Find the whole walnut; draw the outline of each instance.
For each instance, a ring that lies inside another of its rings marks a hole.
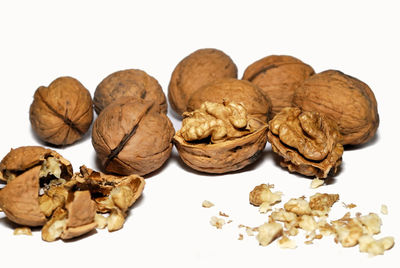
[[[93,113],[92,100],[89,91],[77,80],[71,77],[60,77],[55,80],[47,87],[42,86],[37,89],[34,95],[34,99],[30,107],[30,121],[33,129],[37,136],[44,141],[54,145],[68,145],[73,143],[80,139],[88,130],[93,119]]]
[[[269,123],[268,140],[271,144],[273,151],[282,157],[281,166],[286,167],[292,172],[296,172],[308,176],[315,176],[319,178],[326,178],[331,171],[332,176],[336,171],[342,160],[343,147],[340,143],[341,137],[335,122],[324,115],[317,112],[306,112],[297,107],[288,107],[281,110]]]
[[[175,68],[172,74],[168,90],[169,103],[174,111],[181,115],[183,112],[187,111],[187,104],[190,97],[197,89],[218,79],[225,78],[237,78],[237,67],[230,57],[220,50],[210,48],[206,49],[200,49],[185,57]]]
[[[267,122],[271,108],[271,103],[268,96],[264,95],[258,87],[247,81],[230,78],[218,80],[202,87],[192,94],[188,102],[187,109],[189,111],[193,111],[200,108],[201,105],[206,101],[218,103],[229,102],[235,102],[240,103],[245,107],[248,114],[257,117],[263,121]]]
[[[377,103],[374,94],[368,85],[357,79],[335,70],[328,70],[312,76],[308,79],[304,81],[303,85],[297,88],[293,100],[293,104],[301,108],[305,111],[317,111],[336,121],[343,139],[340,143],[345,144],[356,145],[365,143],[373,138],[377,130],[379,123],[379,117],[377,107]]]
[[[249,81],[256,85],[270,98],[272,106],[271,114],[271,118],[283,108],[291,106],[295,89],[303,83],[303,81],[315,73],[312,67],[304,63],[295,57],[283,55],[271,55],[261,59],[248,66],[245,71],[242,79]]]
[[[180,156],[184,163],[196,170],[208,173],[223,173],[238,170],[254,162],[260,155],[266,144],[266,138],[267,124],[259,119],[248,114],[244,106],[238,103],[232,102],[217,103],[209,102],[204,102],[196,111],[183,113],[184,117],[182,124],[182,128],[174,135],[174,141]]]
[[[108,105],[119,98],[129,96],[151,101],[155,103],[154,108],[159,111],[165,113],[167,112],[167,104],[165,95],[160,85],[157,80],[142,70],[134,69],[124,70],[115,72],[106,77],[96,88],[93,101],[96,113],[98,114]]]
[[[174,130],[172,124],[169,119],[164,113],[160,113],[152,108],[155,103],[132,97],[127,97],[118,99],[109,105],[103,110],[95,121],[92,132],[92,143],[95,150],[104,170],[109,173],[114,173],[122,175],[138,174],[143,175],[147,174],[159,168],[169,158],[172,148],[172,138],[174,134]]]

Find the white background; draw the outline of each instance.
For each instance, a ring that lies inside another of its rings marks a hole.
[[[298,248],[294,250],[282,250],[274,243],[267,247],[260,247],[254,237],[245,236],[243,241],[237,240],[239,233],[243,233],[238,224],[257,226],[266,221],[266,216],[258,214],[257,209],[248,203],[248,193],[259,183],[272,183],[285,194],[284,200],[317,192],[338,193],[342,202],[358,204],[352,212],[379,212],[381,204],[388,204],[389,215],[384,216],[381,236],[392,235],[399,244],[400,203],[398,163],[399,81],[399,10],[396,1],[329,1],[201,1],[0,1],[0,159],[13,148],[25,145],[41,145],[31,131],[28,112],[34,92],[40,85],[46,85],[59,76],[73,76],[82,82],[92,94],[100,81],[114,71],[130,68],[139,68],[157,78],[166,93],[171,73],[181,59],[195,50],[206,47],[215,47],[230,55],[239,68],[239,78],[247,66],[256,60],[271,54],[285,54],[295,56],[312,66],[318,72],[328,69],[337,69],[363,80],[375,91],[381,121],[376,139],[365,146],[344,151],[342,170],[328,185],[316,190],[309,189],[310,179],[291,174],[279,166],[268,144],[260,161],[242,171],[231,174],[212,176],[194,172],[183,165],[175,151],[162,169],[147,178],[143,197],[133,207],[123,229],[113,233],[101,230],[94,234],[71,242],[42,242],[39,229],[34,231],[33,237],[13,236],[14,226],[0,212],[0,248],[2,265],[17,267],[71,267],[71,265],[97,267],[218,267],[292,267],[332,267],[357,265],[361,267],[395,267],[400,251],[398,244],[384,255],[372,258],[355,248],[343,248],[333,242],[333,237],[327,237],[310,245],[305,245],[301,234],[298,238]],[[95,153],[88,133],[82,141],[58,151],[73,164],[75,171],[83,164],[96,169]],[[209,224],[210,217],[218,214],[220,210],[230,215],[233,222],[219,231]],[[346,211],[339,202],[334,207],[332,215],[342,216]],[[206,198],[217,205],[209,209],[202,208],[201,203]],[[176,129],[180,128],[180,122],[168,111]]]

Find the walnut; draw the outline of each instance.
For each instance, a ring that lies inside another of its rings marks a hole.
[[[260,211],[261,213],[265,213],[270,210],[271,210],[271,206],[281,201],[282,192],[275,192],[273,193],[270,189],[273,187],[270,185],[262,184],[260,185],[255,187],[250,193],[249,197],[250,203],[256,206],[260,206]]]
[[[329,214],[330,209],[333,205],[335,203],[339,200],[339,195],[337,194],[325,194],[318,193],[310,197],[310,200],[309,205],[312,210],[312,214],[318,216],[325,216]]]
[[[1,178],[7,181],[7,185],[0,191],[0,206],[8,218],[12,221],[19,224],[29,226],[40,226],[45,224],[47,212],[43,211],[39,201],[39,190],[48,186],[54,181],[61,183],[69,179],[72,174],[72,168],[70,163],[56,152],[42,147],[34,146],[27,146],[11,150],[0,163],[1,174]]]
[[[68,145],[80,140],[88,130],[93,120],[93,113],[92,100],[89,91],[77,80],[71,77],[60,77],[55,80],[47,87],[42,86],[37,89],[34,95],[34,99],[30,107],[30,121],[34,131],[40,139],[54,145]]]
[[[365,252],[369,253],[369,255],[373,256],[380,255],[384,254],[384,251],[391,249],[394,245],[394,238],[392,237],[385,237],[381,239],[377,240],[372,237],[372,236],[368,235],[364,235],[359,238],[359,248],[360,252]]]
[[[16,227],[13,233],[15,235],[25,235],[32,236],[32,232],[30,228],[28,227],[18,227],[17,229]]]
[[[255,161],[265,146],[266,140],[266,131],[267,125],[258,119],[247,114],[246,109],[240,104],[232,102],[223,102],[222,104],[206,102],[197,110],[185,113],[185,117],[182,123],[182,128],[174,135],[174,142],[178,150],[180,156],[184,163],[196,170],[209,173],[223,173],[240,169]]]
[[[213,207],[215,205],[213,203],[207,200],[204,200],[202,203],[202,207],[207,208]]]
[[[167,104],[165,95],[160,85],[157,80],[142,70],[134,69],[129,69],[115,72],[106,77],[97,87],[94,94],[93,102],[96,113],[98,114],[108,105],[119,98],[128,96],[150,101],[155,103],[153,108],[160,112],[167,113]]]
[[[283,108],[292,106],[292,100],[296,88],[302,84],[304,80],[314,74],[313,68],[294,57],[282,55],[272,55],[263,58],[255,62],[245,69],[242,80],[247,80],[258,86],[270,99],[272,104],[271,117],[280,112]]]
[[[306,215],[311,215],[312,212],[308,202],[302,198],[291,198],[289,201],[284,204],[284,208],[286,211],[294,213],[299,216]]]
[[[339,143],[340,135],[334,122],[322,114],[314,112],[302,112],[302,109],[295,108],[285,108],[269,122],[268,140],[271,144],[273,151],[282,157],[281,165],[288,168],[292,172],[297,172],[307,176],[315,176],[319,178],[326,178],[330,171],[334,174],[341,162],[343,151],[343,146]]]
[[[230,78],[226,78],[217,80],[200,88],[192,94],[188,101],[187,107],[187,111],[193,111],[199,109],[203,103],[207,101],[216,103],[233,102],[239,103],[245,107],[249,116],[256,117],[266,122],[268,120],[271,107],[271,103],[268,96],[264,95],[258,87],[247,81]]]
[[[377,107],[377,103],[373,92],[365,83],[355,78],[334,70],[328,70],[312,76],[308,79],[304,81],[303,85],[297,88],[293,100],[293,104],[300,107],[305,111],[314,111],[323,113],[338,124],[339,130],[343,138],[341,142],[344,145],[348,144],[355,145],[365,143],[371,139],[375,134],[379,124],[379,117]]]
[[[314,178],[311,183],[310,186],[311,189],[315,189],[321,186],[325,183],[325,181],[318,178]]]
[[[172,148],[172,138],[174,134],[174,130],[171,122],[166,115],[151,109],[154,103],[131,97],[127,97],[116,100],[105,108],[95,121],[92,132],[92,143],[103,168],[106,172],[124,175],[137,174],[144,175],[156,170],[167,160],[170,155]]]
[[[181,114],[187,110],[187,106],[189,99],[193,93],[201,87],[214,81],[221,78],[237,78],[237,67],[228,55],[221,51],[216,49],[201,49],[194,52],[182,60],[175,68],[172,74],[168,90],[168,98],[172,108],[174,110],[179,114]]]
[[[212,216],[210,220],[210,224],[213,226],[214,226],[218,229],[222,229],[222,226],[226,224],[225,220],[223,218],[219,218],[215,216]]]
[[[285,249],[293,249],[297,247],[297,246],[295,241],[288,238],[287,236],[283,236],[279,241],[278,239],[278,244],[280,248]]]
[[[383,215],[387,215],[388,213],[388,209],[387,205],[383,204],[382,203],[380,211]]]
[[[271,223],[265,223],[262,225],[258,227],[258,233],[256,237],[259,242],[261,246],[265,246],[269,245],[272,241],[281,236],[282,236],[283,230],[283,229],[282,225],[278,223],[273,222]]]

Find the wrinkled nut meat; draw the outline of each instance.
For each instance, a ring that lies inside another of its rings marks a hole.
[[[165,95],[160,85],[157,80],[142,70],[132,69],[125,70],[118,71],[107,76],[96,88],[93,101],[96,113],[98,114],[107,106],[114,101],[122,97],[133,97],[154,102],[154,106],[153,108],[160,112],[167,113],[167,104]]]
[[[270,98],[272,106],[271,115],[271,119],[276,114],[280,112],[283,108],[292,106],[292,101],[295,89],[303,83],[303,81],[315,73],[312,67],[304,63],[295,57],[282,55],[271,55],[261,59],[248,66],[243,75],[243,79],[251,82],[256,85]]]
[[[181,128],[174,137],[174,142],[178,150],[180,156],[184,163],[196,170],[209,173],[223,173],[240,169],[250,164],[256,160],[265,146],[267,125],[258,119],[247,115],[246,109],[240,104],[232,102],[216,103],[206,102],[201,105],[200,109],[190,112],[185,113]]]
[[[250,192],[249,199],[250,203],[254,205],[255,206],[259,206],[259,210],[261,213],[265,213],[271,210],[272,206],[277,203],[281,201],[282,192],[272,192],[273,185],[262,184],[258,186],[257,186]]]
[[[80,140],[88,130],[93,120],[93,113],[92,100],[89,91],[77,80],[71,77],[60,77],[55,80],[47,87],[42,86],[37,89],[34,95],[34,99],[30,107],[30,121],[33,129],[39,138],[44,141],[54,145],[68,145]]]
[[[377,107],[377,103],[374,94],[368,85],[357,79],[335,70],[328,70],[312,76],[296,89],[293,100],[293,104],[301,108],[305,111],[314,111],[323,113],[338,124],[339,130],[343,138],[342,142],[343,146],[349,144],[356,145],[365,143],[372,139],[375,134],[379,124],[379,117]]]
[[[215,49],[201,49],[194,52],[182,60],[175,68],[172,74],[168,90],[168,98],[172,109],[181,115],[183,112],[187,111],[187,104],[192,94],[201,87],[218,79],[225,78],[237,78],[237,68],[231,58],[222,51]]]
[[[285,108],[269,122],[268,140],[271,144],[273,151],[282,157],[281,166],[288,168],[290,172],[296,172],[308,176],[315,176],[319,178],[326,178],[330,172],[335,173],[342,160],[343,147],[339,142],[341,138],[340,134],[335,123],[324,115],[314,112],[302,112],[301,109],[295,107],[291,108]]]
[[[7,185],[0,191],[0,207],[11,221],[21,225],[32,226],[40,226],[46,223],[46,215],[41,209],[39,201],[39,188],[48,187],[51,183],[56,184],[62,183],[69,179],[72,175],[72,167],[70,163],[56,152],[42,147],[34,146],[27,146],[11,150],[3,159],[0,164],[0,179],[7,181]]]
[[[172,138],[174,134],[174,129],[170,120],[164,113],[160,113],[151,109],[154,103],[131,97],[126,97],[115,101],[104,109],[95,121],[92,132],[92,143],[95,150],[105,172],[123,175],[128,175],[133,174],[144,175],[156,170],[163,165],[170,155],[172,148]]]
[[[202,87],[193,93],[190,98],[187,105],[187,111],[193,111],[199,109],[203,103],[207,101],[221,104],[225,102],[234,102],[242,104],[246,109],[249,116],[256,117],[266,122],[268,121],[271,107],[270,99],[256,86],[248,81],[227,78],[225,79],[221,79]]]

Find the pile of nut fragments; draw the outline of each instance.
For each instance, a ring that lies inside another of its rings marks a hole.
[[[142,70],[131,69],[114,72],[102,80],[97,87],[92,98],[90,93],[77,79],[70,77],[59,77],[48,86],[41,86],[36,90],[29,112],[30,122],[35,135],[48,145],[63,147],[76,143],[88,132],[93,121],[94,110],[98,115],[93,124],[91,138],[102,172],[97,172],[83,166],[74,174],[68,161],[52,150],[40,147],[21,147],[11,151],[0,164],[0,178],[7,183],[0,193],[0,207],[11,221],[24,226],[43,226],[42,236],[45,241],[52,241],[58,238],[67,239],[86,233],[95,228],[108,226],[110,231],[121,228],[128,209],[141,194],[144,184],[142,177],[160,168],[170,156],[174,144],[180,157],[185,164],[197,171],[221,174],[241,169],[258,160],[268,141],[281,159],[280,165],[290,171],[317,178],[313,183],[320,184],[326,178],[335,174],[340,166],[345,146],[365,144],[373,138],[379,125],[379,119],[376,100],[372,90],[362,81],[338,71],[332,70],[316,73],[312,67],[291,56],[268,56],[253,63],[245,70],[242,79],[238,79],[236,65],[228,55],[218,49],[199,49],[181,60],[173,71],[166,96],[157,80]],[[182,120],[182,127],[176,133],[167,115],[167,99],[171,107]],[[101,216],[105,213],[109,215],[107,219]]]
[[[317,193],[309,197],[309,201],[307,201],[305,196],[290,199],[284,204],[282,208],[274,208],[274,206],[281,202],[283,193],[278,191],[273,192],[274,185],[266,184],[262,184],[255,187],[249,194],[249,200],[251,204],[259,208],[260,213],[269,213],[267,222],[257,227],[251,227],[240,224],[238,228],[246,228],[246,232],[248,236],[253,236],[257,233],[256,238],[261,246],[267,246],[276,239],[279,247],[286,249],[293,249],[297,247],[296,240],[289,238],[299,235],[302,229],[307,240],[303,243],[310,245],[317,239],[321,239],[326,236],[334,236],[334,241],[341,244],[344,247],[355,247],[358,243],[360,252],[365,252],[372,256],[383,254],[387,250],[392,248],[394,244],[394,238],[390,236],[379,239],[375,239],[373,236],[380,233],[382,222],[380,217],[375,213],[370,213],[366,215],[362,215],[356,212],[355,217],[351,217],[351,213],[347,212],[344,216],[338,219],[329,221],[329,214],[333,205],[340,199],[338,194]],[[229,215],[219,212],[220,217],[215,216],[211,217],[210,224],[221,230],[225,224],[233,222],[232,220],[226,221],[223,217],[229,217]],[[209,208],[215,205],[209,201],[203,201],[202,207]],[[382,204],[381,213],[387,215],[387,207]],[[347,205],[343,203],[348,210],[357,206],[352,203]],[[243,240],[243,234],[239,234],[239,240]]]

